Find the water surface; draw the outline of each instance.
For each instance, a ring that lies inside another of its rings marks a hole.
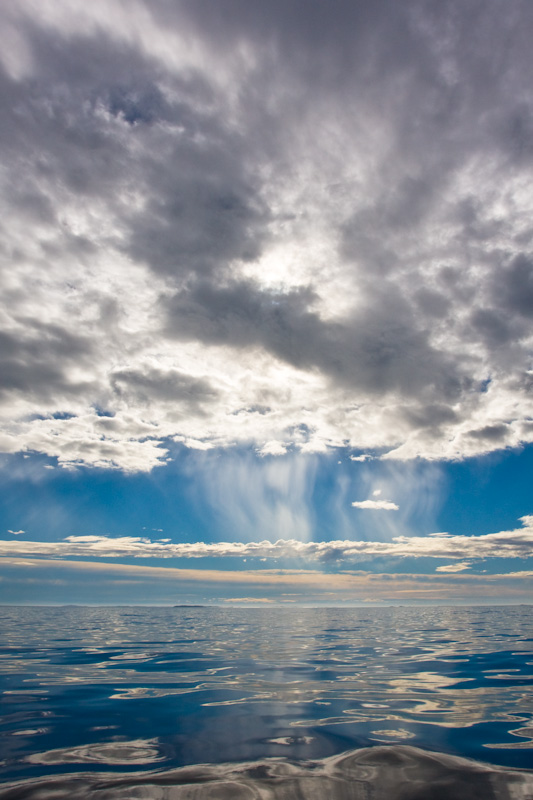
[[[206,765],[192,797],[225,796],[224,784],[233,786],[228,796],[253,796],[261,780],[279,793],[285,784],[277,771],[289,770],[306,798],[325,780],[334,782],[341,797],[394,796],[392,786],[377,787],[385,772],[375,766],[384,762],[395,787],[418,774],[421,781],[440,766],[440,786],[454,763],[457,798],[460,774],[468,777],[466,795],[474,797],[472,786],[488,780],[495,796],[533,797],[529,794],[503,795],[503,774],[514,787],[522,785],[515,771],[533,768],[533,626],[530,606],[484,608],[276,609],[170,608],[1,608],[0,615],[3,636],[0,650],[1,728],[0,797],[28,797],[48,786],[53,797],[83,796],[84,786],[96,798],[105,773],[108,797],[181,797],[191,789],[190,767]],[[471,774],[464,758],[478,762]],[[483,797],[492,797],[486,784]]]

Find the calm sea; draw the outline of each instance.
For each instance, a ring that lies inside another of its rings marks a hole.
[[[533,679],[533,608],[523,607],[333,609],[269,608],[264,609],[184,608],[2,607],[0,613],[2,638],[0,651],[1,735],[0,797],[5,798],[186,798],[347,798],[533,798]]]

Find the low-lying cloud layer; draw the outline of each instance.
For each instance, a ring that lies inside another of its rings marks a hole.
[[[213,603],[253,604],[262,605],[266,603],[328,605],[374,603],[484,603],[518,603],[531,601],[532,573],[527,571],[494,575],[450,574],[371,573],[358,570],[329,573],[308,569],[291,569],[233,570],[165,568],[138,564],[130,565],[85,561],[59,561],[16,558],[3,560],[3,587],[11,602],[28,602],[28,596],[38,597],[41,602],[71,602],[74,594],[77,601],[91,604],[126,603],[134,604]]]
[[[526,0],[493,0],[473,3],[340,0],[328,4],[289,0],[264,3],[145,0],[41,3],[33,0],[5,0],[0,11],[4,42],[0,58],[2,206],[0,349],[0,450],[42,452],[66,465],[81,463],[138,472],[165,462],[172,439],[200,449],[252,441],[264,455],[282,454],[289,448],[314,453],[333,445],[398,458],[457,458],[533,441],[531,359],[533,304],[533,99],[531,95],[533,8]]]
[[[258,558],[264,560],[278,560],[299,559],[303,561],[338,562],[356,562],[370,557],[460,559],[461,563],[443,567],[440,571],[455,572],[469,567],[465,560],[496,558],[533,558],[533,515],[520,518],[524,528],[476,536],[455,535],[436,533],[421,537],[396,536],[391,542],[352,541],[305,542],[294,540],[263,541],[259,542],[171,543],[166,540],[153,541],[142,537],[70,536],[59,542],[40,542],[16,540],[0,542],[0,555],[5,556],[89,557],[122,558],[126,557],[149,558]]]

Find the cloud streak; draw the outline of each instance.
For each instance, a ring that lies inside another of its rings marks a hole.
[[[399,506],[395,503],[390,501],[384,500],[372,500],[368,499],[363,501],[356,501],[352,502],[352,506],[358,508],[362,509],[377,510],[399,510]]]
[[[334,574],[313,570],[289,570],[285,569],[243,570],[190,569],[74,561],[19,559],[3,559],[3,584],[11,597],[27,599],[28,590],[38,593],[41,602],[69,596],[75,585],[79,602],[104,603],[115,601],[138,603],[141,596],[146,603],[157,602],[171,604],[179,600],[191,602],[233,602],[246,604],[283,603],[338,604],[435,602],[439,603],[476,602],[528,602],[531,598],[531,572],[490,575],[426,575],[403,573],[374,574],[361,571],[346,571]]]
[[[354,562],[371,557],[457,559],[461,564],[439,570],[450,572],[466,568],[465,560],[496,558],[528,558],[533,556],[533,516],[521,517],[523,528],[476,536],[452,535],[445,533],[436,533],[421,537],[397,536],[390,542],[350,541],[309,542],[290,540],[244,542],[192,543],[170,543],[139,537],[71,536],[60,542],[0,541],[0,555],[5,556],[19,556],[38,555],[47,557],[164,558],[254,558],[280,561],[294,559],[324,562]]]

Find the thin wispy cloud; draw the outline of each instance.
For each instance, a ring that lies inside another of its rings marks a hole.
[[[471,564],[468,562],[457,562],[459,563],[444,565],[436,567],[436,572],[451,573],[456,573],[461,572],[470,568]]]
[[[257,458],[251,453],[231,453],[222,459],[203,457],[192,459],[186,473],[190,477],[192,486],[191,492],[196,502],[206,507],[207,514],[214,519],[219,539],[222,532],[228,532],[234,537],[245,541],[271,537],[274,530],[279,538],[307,541],[312,538],[315,525],[311,497],[314,486],[317,463],[312,454],[293,454],[280,458]]]
[[[465,599],[475,603],[512,602],[529,602],[531,595],[531,571],[492,575],[489,581],[483,576],[471,574],[447,574],[429,575],[405,573],[388,574],[370,573],[359,570],[332,574],[310,569],[290,569],[234,570],[165,568],[138,564],[115,564],[86,561],[67,561],[24,559],[6,559],[4,581],[13,595],[20,597],[25,590],[38,588],[42,597],[53,597],[58,586],[67,591],[76,586],[77,596],[91,603],[116,601],[128,588],[134,587],[136,604],[140,598],[170,602],[177,596],[190,602],[205,601],[208,593],[209,602],[253,604],[288,603],[334,603],[338,604],[436,602],[456,603]]]

